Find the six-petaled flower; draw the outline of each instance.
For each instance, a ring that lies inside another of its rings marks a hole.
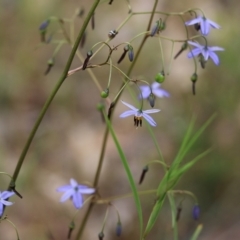
[[[185,22],[185,25],[190,26],[188,25],[192,25],[199,24],[200,26],[201,32],[204,36],[208,35],[210,31],[210,27],[217,29],[220,29],[220,26],[216,23],[208,19],[204,16],[198,16],[198,17],[189,21]]]
[[[131,105],[123,101],[121,101],[122,103],[131,109],[132,110],[128,110],[121,114],[120,117],[123,118],[133,115],[134,115],[134,126],[138,126],[136,127],[140,126],[138,125],[142,126],[142,118],[144,118],[150,125],[155,127],[157,125],[153,118],[148,115],[148,114],[155,113],[161,111],[158,109],[154,109],[146,110],[138,109]]]
[[[87,194],[92,194],[96,191],[95,190],[94,188],[91,188],[85,185],[79,185],[74,179],[70,179],[70,185],[65,185],[58,188],[57,191],[61,192],[65,192],[62,196],[60,200],[60,202],[64,202],[69,199],[71,198],[75,207],[76,208],[78,209],[82,207],[84,202],[83,197],[82,195]]]
[[[188,58],[191,58],[197,56],[202,55],[205,61],[206,61],[210,58],[211,58],[213,62],[217,65],[219,65],[219,59],[217,55],[214,51],[224,51],[224,49],[220,47],[216,46],[208,47],[210,46],[205,45],[205,46],[195,42],[189,41],[188,40],[188,44],[189,44],[195,47],[195,48],[188,53]]]
[[[142,98],[140,97],[144,98],[144,99],[149,97],[151,93],[155,96],[161,98],[165,97],[169,97],[170,95],[167,91],[161,88],[161,84],[160,84],[156,82],[155,82],[151,84],[151,86],[148,85],[140,86],[141,93],[139,97]]]
[[[6,200],[7,199],[13,195],[14,195],[14,192],[6,191],[2,191],[4,192],[0,192],[0,217],[2,216],[3,212],[4,205],[7,206],[9,206],[13,204],[13,203]]]

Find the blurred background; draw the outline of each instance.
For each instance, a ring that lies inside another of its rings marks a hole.
[[[179,239],[189,239],[198,224],[203,223],[203,230],[199,239],[210,240],[240,239],[240,183],[239,164],[240,122],[239,41],[240,36],[239,25],[240,18],[239,11],[240,3],[236,0],[192,1],[188,0],[176,1],[159,1],[157,9],[161,11],[175,12],[197,7],[203,9],[207,17],[222,26],[221,30],[212,30],[207,38],[210,46],[219,46],[225,48],[225,52],[218,52],[221,66],[215,66],[211,60],[207,62],[206,70],[198,69],[199,78],[196,85],[197,94],[193,96],[190,78],[194,71],[193,61],[186,58],[186,51],[173,61],[170,73],[161,87],[170,92],[171,98],[156,99],[155,108],[161,109],[161,113],[153,115],[158,125],[153,129],[166,162],[171,164],[178,150],[192,116],[197,116],[196,131],[215,112],[218,116],[191,150],[189,156],[194,156],[213,146],[213,151],[193,167],[181,180],[176,189],[191,191],[197,196],[201,210],[200,221],[194,221],[191,214],[194,203],[190,198],[176,197],[177,204],[182,203],[182,212],[179,224]],[[65,240],[69,224],[75,212],[71,202],[59,203],[60,195],[55,188],[69,183],[70,177],[80,182],[93,182],[102,143],[105,126],[96,107],[101,100],[99,91],[87,71],[80,71],[66,79],[43,120],[27,155],[16,184],[19,192],[23,195],[23,200],[15,196],[10,199],[16,203],[7,209],[6,213],[16,226],[22,239],[46,240],[51,239]],[[48,60],[52,57],[56,44],[42,44],[38,28],[42,22],[52,16],[70,19],[78,8],[86,10],[82,16],[76,18],[74,27],[76,36],[93,1],[31,0],[16,1],[8,0],[0,0],[0,155],[0,170],[12,174],[27,138],[45,101],[61,75],[72,47],[65,44],[55,57],[55,64],[48,75],[44,75]],[[138,182],[141,172],[147,161],[157,159],[158,155],[144,122],[142,128],[135,129],[132,117],[119,119],[119,114],[126,110],[125,106],[117,104],[113,118],[113,126],[129,162],[134,178]],[[95,30],[88,25],[85,46],[79,50],[83,58],[95,43],[106,40],[109,31],[117,28],[128,15],[128,7],[126,1],[115,1],[110,6],[106,0],[95,12]],[[109,136],[102,172],[98,188],[102,198],[130,193],[130,187],[114,144]],[[135,78],[145,77],[149,82],[153,82],[155,76],[162,68],[159,46],[157,38],[149,38],[130,77]],[[139,226],[133,198],[112,201],[120,212],[123,230],[121,239],[138,238]],[[146,31],[149,15],[134,15],[109,44],[113,46],[128,41],[137,34]],[[173,239],[170,208],[167,200],[157,222],[148,239]],[[101,229],[106,209],[106,205],[96,205],[84,231],[84,239],[96,239]],[[139,190],[153,189],[157,187],[163,175],[162,166],[154,165],[150,169]],[[166,30],[161,34],[177,39],[184,39],[184,27],[178,17],[169,17]],[[111,208],[104,233],[106,239],[116,239],[115,232],[117,217],[115,210]],[[102,88],[106,89],[110,67],[105,66],[93,70]],[[131,0],[133,12],[151,11],[154,1]],[[14,230],[5,220],[0,226],[0,240],[16,239]],[[154,195],[141,197],[145,225],[155,199]],[[110,99],[114,98],[123,79],[119,72],[114,70],[110,90]],[[57,22],[51,22],[48,33],[54,33],[52,41],[62,39]],[[162,40],[166,67],[170,63],[171,43]],[[96,63],[104,61],[108,52],[105,48],[91,62]],[[5,190],[9,183],[9,178],[0,174],[0,191]],[[78,214],[74,236],[86,209],[85,206]],[[125,73],[129,69],[130,63],[126,58],[119,66]],[[122,45],[113,55],[113,63],[116,63],[122,53]],[[121,99],[135,105],[129,93],[125,91]],[[71,69],[82,65],[77,57],[72,64]],[[141,38],[133,42],[134,49],[138,48]],[[176,44],[174,54],[179,50],[182,44]],[[66,21],[64,25],[69,34],[69,25]],[[153,23],[160,17],[155,15]],[[191,26],[192,34],[196,34]]]

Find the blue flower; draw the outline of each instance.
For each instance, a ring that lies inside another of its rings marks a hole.
[[[142,117],[152,126],[157,126],[156,122],[153,120],[154,119],[147,114],[159,112],[161,110],[157,109],[145,110],[135,108],[135,107],[123,101],[121,101],[124,105],[128,106],[131,110],[128,110],[123,113],[118,117],[123,118],[133,115],[134,115],[134,126],[138,126],[136,127],[140,126],[138,125],[142,126]]]
[[[216,46],[210,47],[206,45],[207,46],[201,45],[200,44],[190,41],[188,41],[188,45],[189,44],[195,47],[197,47],[196,48],[190,51],[187,56],[190,58],[197,56],[200,54],[202,54],[203,57],[206,62],[209,58],[210,57],[215,64],[218,65],[219,65],[219,59],[217,55],[214,51],[224,51],[224,49],[220,47]]]
[[[192,212],[193,218],[194,220],[198,220],[200,216],[200,208],[197,204],[195,205],[194,206]]]
[[[78,209],[82,207],[83,205],[83,194],[91,194],[95,192],[95,190],[94,188],[90,188],[87,186],[83,185],[79,185],[74,179],[70,179],[70,185],[65,185],[61,187],[60,187],[56,190],[60,192],[65,192],[62,196],[60,200],[60,202],[64,202],[70,198],[73,202],[74,206]]]
[[[9,206],[13,204],[14,203],[4,200],[7,199],[13,195],[14,195],[14,192],[7,191],[3,191],[2,194],[0,190],[0,217],[2,216],[3,212],[4,205],[7,206]]]
[[[204,36],[208,35],[210,30],[210,27],[217,29],[218,29],[222,28],[216,23],[208,19],[203,16],[198,16],[198,17],[189,21],[185,22],[185,25],[190,26],[188,25],[192,25],[199,24],[200,26],[201,31]]]
[[[155,96],[161,98],[165,97],[169,97],[171,95],[165,90],[161,89],[161,84],[160,84],[156,82],[155,82],[151,84],[151,86],[148,85],[140,86],[141,92],[140,96],[138,97],[142,98],[140,97],[144,98],[144,99],[149,97],[151,93]]]

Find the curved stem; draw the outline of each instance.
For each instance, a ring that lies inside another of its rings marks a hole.
[[[68,72],[70,68],[76,52],[82,37],[87,26],[90,20],[93,13],[98,5],[100,1],[101,0],[95,0],[95,1],[90,10],[84,22],[76,40],[69,57],[66,65],[61,76],[51,94],[44,105],[31,132],[23,149],[21,154],[14,172],[12,181],[10,182],[9,189],[12,183],[12,182],[16,182],[18,176],[23,163],[30,146],[33,139],[44,116],[50,105],[56,94],[66,78],[67,78]]]

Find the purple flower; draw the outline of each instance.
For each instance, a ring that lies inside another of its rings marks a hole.
[[[148,114],[153,113],[159,112],[161,110],[157,109],[145,110],[135,108],[135,107],[123,101],[121,101],[124,105],[128,106],[131,110],[128,110],[121,114],[120,117],[120,118],[124,118],[129,116],[134,115],[134,126],[138,126],[136,127],[140,126],[138,125],[142,126],[142,116],[150,125],[155,127],[157,125],[153,118],[148,115]]]
[[[204,36],[208,35],[210,30],[210,27],[217,29],[220,29],[220,26],[216,23],[208,19],[203,16],[198,16],[198,17],[189,21],[185,22],[185,25],[190,26],[188,25],[192,25],[199,24],[200,26],[201,31]]]
[[[83,185],[79,185],[74,179],[70,179],[70,185],[65,185],[61,187],[60,187],[56,190],[60,192],[65,192],[62,196],[60,200],[60,202],[64,202],[70,198],[71,198],[75,207],[76,208],[78,209],[82,207],[83,203],[83,194],[91,194],[95,192],[95,190],[94,188],[90,188],[87,186]]]
[[[151,86],[148,85],[140,86],[141,92],[140,97],[144,98],[144,99],[149,97],[151,93],[155,96],[161,98],[165,97],[169,97],[171,95],[165,90],[161,89],[161,84],[160,84],[156,82],[155,82],[151,84]]]
[[[219,59],[217,55],[214,51],[224,51],[224,49],[220,47],[216,46],[210,47],[198,44],[198,43],[190,41],[188,41],[188,45],[189,44],[195,47],[197,47],[196,48],[190,51],[187,56],[190,58],[197,56],[200,54],[202,54],[203,57],[206,62],[209,58],[210,57],[215,64],[218,65],[219,65]]]
[[[2,194],[0,191],[0,217],[2,216],[3,212],[4,205],[7,206],[9,206],[13,204],[14,203],[4,200],[7,199],[13,195],[14,195],[14,192],[7,191],[3,191]]]
[[[192,212],[193,218],[194,220],[198,220],[200,215],[200,208],[197,204],[195,205],[194,206]]]

